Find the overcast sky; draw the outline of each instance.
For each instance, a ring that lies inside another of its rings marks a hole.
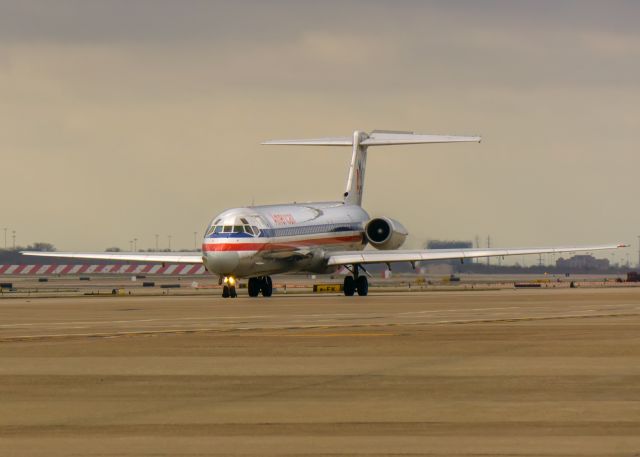
[[[626,241],[636,245],[640,233],[638,136],[640,119],[640,2],[340,1],[101,1],[0,1],[0,228],[16,229],[18,245],[47,240],[62,250],[102,250],[110,245],[126,248],[135,236],[140,248],[154,247],[157,232],[164,248],[171,233],[174,247],[193,248],[193,231],[200,236],[211,217],[226,208],[250,204],[339,199],[344,190],[350,153],[349,149],[259,146],[265,139],[349,135],[353,129],[403,129],[423,133],[483,135],[482,144],[441,145],[377,148],[369,153],[364,206],[373,215],[386,215],[402,221],[412,233],[408,247],[417,247],[428,238],[469,239],[491,235],[495,247]],[[629,251],[635,262],[638,248]]]

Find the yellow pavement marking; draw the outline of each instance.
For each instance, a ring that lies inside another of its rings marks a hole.
[[[345,332],[345,333],[275,333],[263,333],[259,334],[253,333],[242,334],[242,336],[261,337],[350,337],[354,336],[359,337],[370,337],[393,336],[397,336],[400,334],[394,333],[349,333]]]

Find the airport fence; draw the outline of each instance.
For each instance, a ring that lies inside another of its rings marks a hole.
[[[147,275],[177,275],[181,276],[194,275],[205,275],[206,271],[203,265],[199,264],[113,264],[100,265],[92,264],[29,264],[25,265],[13,264],[12,265],[4,264],[0,266],[0,275],[57,275],[100,274]]]

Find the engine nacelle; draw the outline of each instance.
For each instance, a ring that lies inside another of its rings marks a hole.
[[[404,242],[408,234],[404,226],[397,221],[386,217],[370,219],[365,228],[365,236],[370,244],[377,249],[382,250],[389,250],[398,249]]]

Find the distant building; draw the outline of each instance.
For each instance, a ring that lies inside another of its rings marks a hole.
[[[442,274],[450,274],[454,272],[454,267],[460,265],[460,259],[451,259],[449,260],[441,260],[425,262],[420,263],[426,274],[433,274],[437,275]],[[469,249],[473,247],[473,243],[471,241],[449,240],[428,240],[425,246],[426,249]],[[464,262],[473,263],[473,259],[468,259]]]
[[[608,259],[598,259],[591,255],[576,255],[568,259],[560,258],[556,261],[556,267],[563,270],[595,271],[601,271],[609,269],[610,263]]]
[[[469,249],[473,247],[473,243],[470,241],[446,240],[428,240],[426,244],[426,249]]]
[[[422,275],[437,276],[447,276],[455,273],[453,265],[447,263],[443,263],[446,261],[440,261],[436,262],[422,262],[417,272]]]

